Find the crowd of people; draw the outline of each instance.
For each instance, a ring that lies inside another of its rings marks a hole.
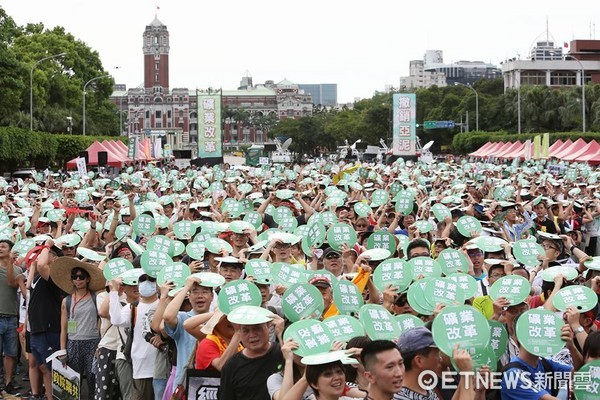
[[[545,160],[499,164],[476,160],[439,160],[426,164],[399,159],[390,165],[322,162],[301,165],[192,167],[181,169],[152,163],[111,177],[91,172],[85,175],[45,172],[29,179],[0,179],[0,334],[5,394],[19,393],[14,367],[23,354],[27,360],[31,399],[52,398],[52,356],[81,375],[85,393],[93,399],[197,399],[197,393],[185,393],[192,372],[219,378],[218,399],[294,400],[327,399],[418,400],[600,398],[600,340],[598,312],[600,289],[600,172],[585,164],[555,165]]]

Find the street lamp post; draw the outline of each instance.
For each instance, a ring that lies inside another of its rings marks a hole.
[[[123,123],[122,119],[123,115],[122,104],[123,96],[120,97],[119,114],[119,136],[122,136],[123,134]]]
[[[35,62],[30,71],[30,131],[34,130],[33,129],[33,72],[37,65],[42,62],[51,59],[61,57],[66,55],[66,53],[62,53],[46,57],[43,58]]]
[[[479,131],[479,116],[478,97],[478,93],[470,84],[468,85],[463,84],[459,82],[455,82],[455,86],[456,85],[464,86],[470,89],[475,93],[476,99],[476,131]]]
[[[82,131],[84,137],[86,134],[86,89],[87,85],[94,81],[110,76],[109,74],[105,74],[107,75],[98,76],[91,79],[86,82],[83,87],[83,113],[82,117],[83,121]]]
[[[585,70],[583,65],[581,61],[574,57],[570,57],[574,60],[578,62],[581,68],[581,76],[580,81],[582,89],[582,130],[584,134],[586,131],[586,115],[585,94]]]
[[[518,130],[518,134],[521,134],[521,93],[520,89],[521,83],[520,74],[520,70],[517,71],[518,76],[517,89],[517,104]]]

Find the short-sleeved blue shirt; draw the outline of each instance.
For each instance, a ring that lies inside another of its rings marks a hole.
[[[513,357],[509,362],[517,362],[524,365],[525,370],[514,368],[508,369],[503,375],[501,382],[501,394],[503,400],[535,400],[539,399],[544,395],[550,393],[549,381],[543,378],[545,373],[551,371],[545,371],[541,360],[539,359],[536,367],[534,368],[518,357]],[[548,359],[546,359],[549,364],[552,368],[552,378],[559,380],[567,380],[566,373],[571,372],[573,367]]]
[[[183,324],[186,320],[192,316],[197,315],[193,310],[188,312],[178,312],[177,319],[177,324],[175,328],[171,328],[165,323],[164,328],[165,332],[175,341],[177,349],[177,363],[174,388],[179,384],[184,384],[183,380],[185,368],[189,361],[191,354],[194,349],[197,339],[185,331]]]

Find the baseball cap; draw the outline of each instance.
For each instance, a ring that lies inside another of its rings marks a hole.
[[[428,347],[437,347],[433,339],[432,333],[427,328],[423,327],[416,327],[406,331],[400,335],[398,343],[398,347],[402,354],[411,353],[424,349]]]
[[[342,253],[340,251],[336,250],[331,247],[327,247],[323,252],[323,256],[321,257],[326,257],[327,255],[331,253],[335,253],[341,256]]]

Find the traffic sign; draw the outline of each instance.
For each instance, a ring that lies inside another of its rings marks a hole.
[[[453,121],[425,121],[424,123],[424,127],[426,130],[431,129],[451,129],[455,127],[455,122]]]

